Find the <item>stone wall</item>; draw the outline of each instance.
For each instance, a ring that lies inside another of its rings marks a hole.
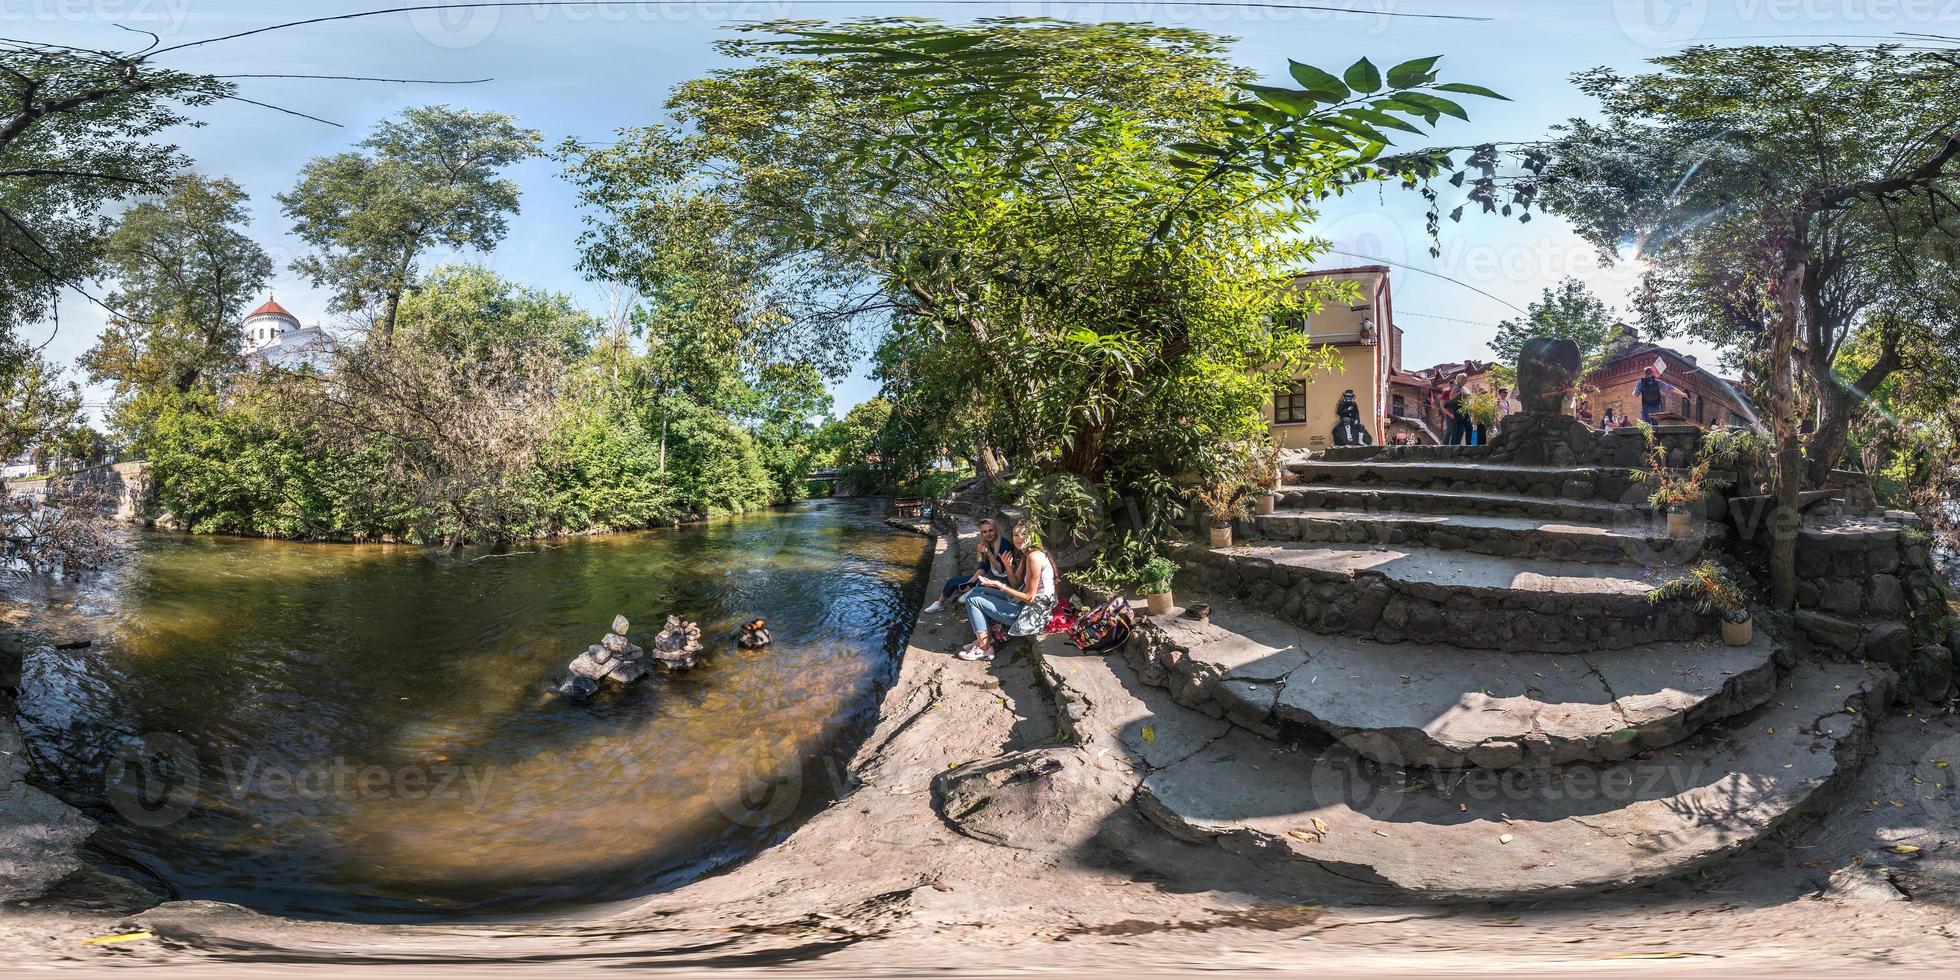
[[[5,486],[9,493],[44,499],[52,494],[98,501],[103,510],[120,522],[131,523],[143,519],[148,505],[149,487],[146,461],[129,461],[108,464],[57,476],[9,482]]]
[[[1899,669],[1906,679],[1900,694],[1921,700],[1941,700],[1952,692],[1954,656],[1960,645],[1943,584],[1933,568],[1930,539],[1911,525],[1869,517],[1843,519],[1799,529],[1796,561],[1799,583],[1794,624],[1813,650],[1827,656],[1867,659]]]

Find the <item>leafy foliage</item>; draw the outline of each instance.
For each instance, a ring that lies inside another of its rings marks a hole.
[[[1158,478],[1216,443],[1256,438],[1275,385],[1325,358],[1300,332],[1284,330],[1339,287],[1297,284],[1293,275],[1320,247],[1302,236],[1314,201],[1372,180],[1416,185],[1452,165],[1446,152],[1387,153],[1390,132],[1414,134],[1464,109],[1445,95],[1494,96],[1481,88],[1437,82],[1432,58],[1379,70],[1362,61],[1340,77],[1295,64],[1299,89],[1247,86],[1249,75],[1222,59],[1222,40],[1200,32],[1151,26],[992,19],[958,27],[914,20],[759,24],[720,48],[737,65],[681,85],[667,104],[677,123],[629,130],[606,147],[567,143],[560,151],[593,214],[584,242],[586,270],[660,298],[663,322],[684,322],[718,348],[797,352],[826,370],[871,338],[889,412],[876,458],[888,473],[948,454],[969,459],[990,478],[1012,469],[1044,487],[1063,477],[1096,485],[1105,505],[1155,494],[1138,515],[1161,514],[1166,492]],[[1164,525],[1154,515],[1131,531],[1155,535]]]
[[[1616,336],[1612,311],[1579,279],[1568,277],[1557,286],[1545,288],[1540,300],[1528,304],[1524,318],[1501,321],[1489,347],[1503,365],[1515,366],[1526,341],[1538,337],[1570,339],[1578,346],[1583,364],[1591,367]]]
[[[417,259],[435,248],[490,250],[506,234],[508,216],[519,209],[518,185],[500,172],[535,153],[542,135],[519,127],[513,117],[501,113],[468,111],[439,105],[406,109],[399,119],[383,120],[358,149],[312,160],[303,170],[298,186],[278,198],[300,237],[318,251],[293,261],[293,270],[335,290],[334,309],[370,317],[383,340],[393,336],[399,303],[417,283]]]

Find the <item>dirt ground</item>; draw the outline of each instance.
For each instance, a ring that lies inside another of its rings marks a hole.
[[[1182,844],[1141,822],[1120,800],[1085,797],[1044,847],[1011,848],[963,836],[934,810],[931,779],[955,766],[1057,742],[1052,716],[1025,654],[987,666],[952,659],[961,629],[951,617],[923,617],[876,730],[851,764],[852,788],[781,843],[728,872],[643,900],[522,921],[380,926],[282,920],[215,903],[176,902],[134,912],[138,899],[98,878],[75,882],[53,898],[0,912],[0,942],[9,972],[147,969],[207,977],[351,970],[390,976],[649,970],[671,973],[886,976],[1165,975],[1310,971],[1321,976],[1665,975],[1719,971],[1731,976],[1950,972],[1960,957],[1960,805],[1945,760],[1960,762],[1960,716],[1897,712],[1880,727],[1877,752],[1829,812],[1705,874],[1617,895],[1521,905],[1408,905],[1272,878],[1214,848]],[[942,544],[933,580],[951,564]]]

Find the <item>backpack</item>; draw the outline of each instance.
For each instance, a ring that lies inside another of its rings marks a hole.
[[[1087,653],[1110,653],[1120,648],[1129,640],[1134,624],[1134,615],[1127,598],[1119,595],[1079,618],[1068,631],[1068,639],[1080,650]]]

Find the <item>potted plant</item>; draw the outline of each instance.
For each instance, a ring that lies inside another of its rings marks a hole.
[[[1631,471],[1634,478],[1654,487],[1648,498],[1649,506],[1666,514],[1668,537],[1678,539],[1690,538],[1695,531],[1691,508],[1703,499],[1711,461],[1703,456],[1684,474],[1667,465],[1665,447],[1650,438],[1647,469]]]
[[[1191,500],[1206,511],[1209,528],[1209,544],[1214,549],[1229,548],[1232,543],[1232,523],[1235,518],[1244,516],[1247,510],[1247,498],[1252,489],[1235,475],[1201,484],[1190,491]]]
[[[1172,580],[1179,566],[1166,557],[1157,556],[1145,563],[1137,572],[1137,591],[1145,600],[1147,614],[1155,616],[1167,615],[1173,608]]]
[[[1278,490],[1281,477],[1279,449],[1267,442],[1253,446],[1247,457],[1247,483],[1256,489],[1252,499],[1254,515],[1271,515],[1276,508]]]
[[[1721,633],[1724,642],[1731,646],[1745,646],[1753,639],[1753,623],[1742,588],[1715,561],[1705,560],[1690,567],[1684,575],[1669,580],[1647,593],[1651,602],[1675,599],[1691,602],[1701,613],[1718,615],[1722,618]]]
[[[1482,390],[1472,391],[1465,402],[1465,412],[1469,417],[1476,433],[1473,439],[1480,444],[1489,431],[1490,427],[1498,421],[1498,404],[1494,393]]]

